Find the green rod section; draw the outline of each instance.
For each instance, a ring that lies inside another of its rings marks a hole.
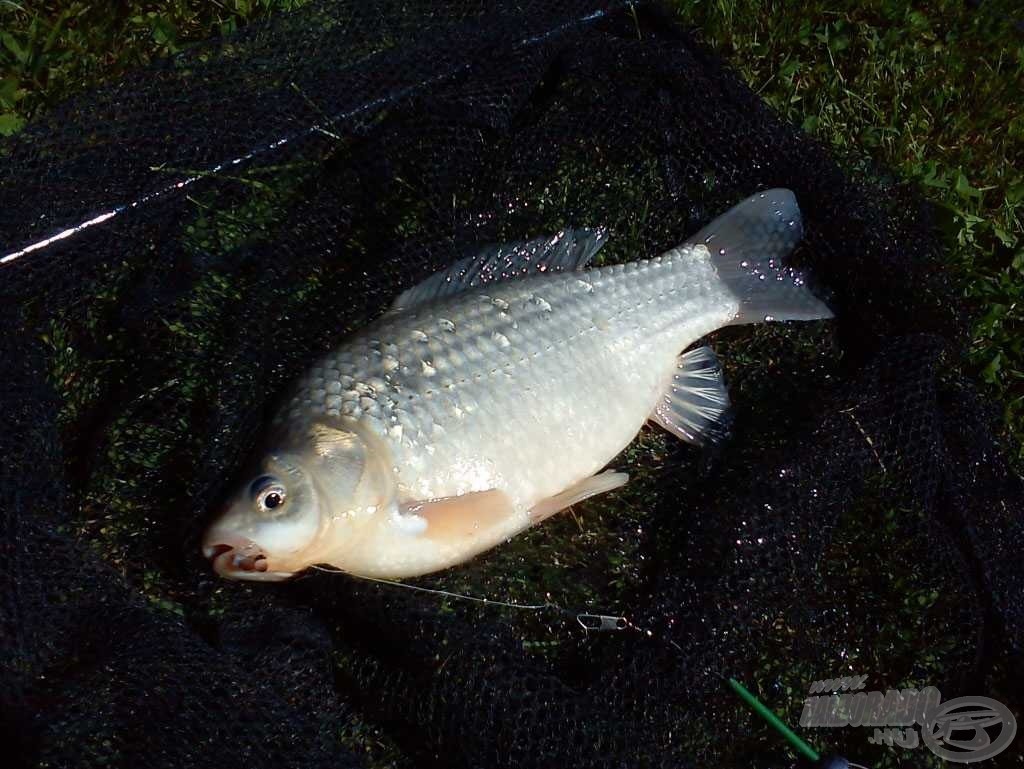
[[[781,719],[762,703],[749,691],[735,679],[730,677],[728,681],[729,685],[749,706],[752,710],[763,718],[775,729],[800,753],[812,761],[817,762],[820,757],[816,751],[789,728]]]

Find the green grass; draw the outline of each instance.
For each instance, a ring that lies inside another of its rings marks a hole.
[[[1024,13],[1016,2],[982,2],[977,10],[961,0],[944,0],[926,5],[884,0],[842,4],[819,1],[680,0],[679,17],[702,30],[702,37],[736,67],[750,86],[785,117],[833,148],[847,169],[870,175],[873,161],[894,170],[939,206],[953,264],[976,317],[966,366],[1005,406],[1006,422],[1020,447],[1024,432],[1024,110],[1024,35],[1013,23],[1024,23]]]
[[[1021,239],[1024,191],[1021,103],[1024,44],[1005,16],[986,3],[981,11],[965,10],[960,2],[938,2],[930,14],[881,0],[837,12],[824,2],[680,1],[678,14],[735,65],[755,90],[784,115],[832,147],[852,173],[871,174],[876,160],[914,183],[942,209],[953,265],[977,314],[966,367],[1006,405],[1007,425],[1024,436],[1024,254]],[[301,4],[300,0],[130,2],[118,4],[118,12],[81,2],[22,5],[0,0],[0,132],[9,133],[64,98],[219,31]],[[671,447],[662,432],[647,429],[616,463],[632,475],[631,484],[613,498],[589,501],[582,512],[558,517],[468,565],[424,580],[423,585],[515,602],[536,602],[541,595],[566,608],[626,614],[641,582],[640,560],[664,458]],[[145,506],[164,451],[189,441],[188,409],[213,397],[203,363],[217,346],[225,308],[245,289],[212,272],[174,310],[168,351],[179,361],[173,386],[181,412],[154,416],[144,394],[126,407],[105,438],[106,454],[89,484],[79,522],[80,533],[160,607],[181,612],[173,578],[131,562],[132,540],[147,528]],[[608,225],[616,233],[601,257],[611,261],[633,256],[650,236],[646,194],[663,182],[655,166],[605,163],[595,171],[588,160],[591,147],[582,147],[535,190],[510,190],[510,199],[527,200],[557,228],[569,211]],[[113,337],[83,338],[81,329],[107,329],[102,320],[131,282],[126,263],[89,292],[93,300],[78,323],[56,314],[43,337],[52,350],[52,374],[65,402],[64,420],[71,425],[102,399],[104,383],[131,353],[114,328]],[[748,335],[725,332],[717,339],[739,408],[773,408],[785,419],[785,402],[766,402],[780,357],[824,372],[836,355],[827,323],[802,326],[766,326]],[[195,211],[180,237],[196,251],[220,255],[268,230],[305,179],[305,168],[283,166],[244,173],[242,202],[229,209],[210,195],[191,199]],[[886,668],[886,654],[915,649],[927,629],[922,620],[944,608],[925,573],[891,568],[875,586],[893,602],[879,646],[849,659],[866,670]],[[758,692],[780,712],[794,707],[808,682],[829,672],[793,661],[787,651],[794,629],[765,627],[765,654],[756,664],[757,685],[779,680],[780,693]],[[886,552],[894,522],[910,513],[886,514],[869,529],[857,528],[855,510],[822,579],[873,586],[866,571],[857,571],[850,552]],[[400,754],[373,725],[353,721],[342,736],[347,746],[366,751],[373,766],[403,765]],[[521,616],[523,647],[532,654],[558,656],[566,636],[538,617]],[[773,434],[756,436],[756,447],[735,441],[731,450],[756,452],[787,434],[783,421]],[[397,223],[406,236],[416,231],[420,201],[410,187],[407,219]],[[302,291],[318,291],[317,276],[311,274],[288,301],[303,302]],[[227,602],[233,590],[258,588],[219,586],[215,599]],[[888,560],[913,559],[913,542]],[[90,359],[82,349],[103,349],[108,359]]]
[[[976,10],[960,0],[942,0],[923,9],[895,0],[840,4],[811,0],[784,2],[780,0],[676,0],[679,15],[684,23],[701,27],[703,37],[739,70],[750,86],[783,115],[834,148],[849,169],[867,171],[876,160],[915,184],[941,208],[955,268],[976,315],[966,367],[1003,403],[1009,431],[1024,439],[1024,99],[1024,35],[1013,24],[1024,21],[1013,0],[980,3]],[[65,98],[216,33],[230,33],[240,25],[302,5],[306,0],[174,0],[164,3],[132,1],[111,8],[82,1],[31,3],[0,0],[0,134],[17,132],[31,118]]]
[[[206,38],[214,34],[228,34],[247,22],[300,6],[309,0],[170,0],[166,2],[135,0],[113,4],[74,0],[65,3],[60,0],[0,0],[0,135],[15,133],[32,117],[70,95],[115,78],[156,58],[177,52],[190,41]]]

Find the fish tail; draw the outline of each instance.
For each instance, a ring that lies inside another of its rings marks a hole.
[[[801,239],[803,232],[801,215],[793,192],[787,189],[771,189],[751,196],[714,220],[687,242],[691,245],[703,245],[707,247],[718,276],[739,301],[739,311],[729,325],[755,323],[776,320],[807,320],[833,317],[832,311],[811,292],[802,273],[784,265],[783,260]]]

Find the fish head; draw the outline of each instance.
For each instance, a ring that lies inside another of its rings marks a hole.
[[[383,511],[394,503],[393,478],[385,469],[390,467],[376,441],[359,430],[313,423],[285,450],[268,452],[262,456],[257,474],[243,482],[203,538],[203,552],[218,574],[233,580],[282,581],[317,563],[344,563],[344,554],[356,547],[373,531]]]
[[[270,581],[286,579],[306,566],[303,555],[317,539],[322,526],[321,497],[312,473],[300,454],[273,452],[262,458],[258,474],[241,484],[204,537],[203,554],[211,560],[214,570],[222,576],[234,579]]]

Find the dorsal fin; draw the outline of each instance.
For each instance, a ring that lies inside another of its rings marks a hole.
[[[456,262],[446,269],[433,274],[417,285],[400,294],[389,311],[396,312],[459,293],[473,287],[548,272],[572,271],[585,267],[608,239],[605,228],[567,228],[553,235],[536,238],[526,241],[492,244],[484,247],[477,253]]]

